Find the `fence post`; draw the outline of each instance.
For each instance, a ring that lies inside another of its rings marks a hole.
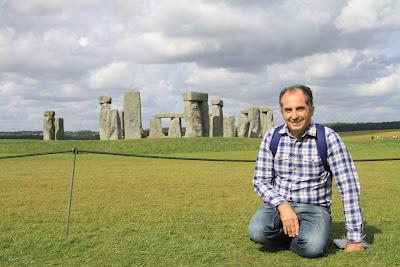
[[[70,183],[69,200],[68,208],[67,212],[66,227],[66,236],[68,236],[69,230],[70,215],[71,211],[72,202],[72,198],[74,183],[75,169],[76,161],[76,157],[79,152],[80,151],[76,148],[75,147],[72,151],[73,155],[74,153],[73,160],[72,171]]]

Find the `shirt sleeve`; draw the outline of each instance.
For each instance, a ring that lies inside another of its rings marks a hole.
[[[253,182],[254,189],[261,198],[266,202],[276,207],[286,201],[284,198],[277,193],[272,184],[273,157],[271,152],[269,146],[272,136],[274,130],[270,130],[265,136],[260,146],[260,149],[257,157],[254,171]]]
[[[345,223],[347,234],[347,238],[349,243],[361,242],[363,239],[363,220],[360,205],[360,186],[358,174],[357,174],[354,163],[345,145],[338,134],[331,130],[327,133],[328,156],[328,160],[333,176],[335,177],[337,186],[341,196],[345,219]]]

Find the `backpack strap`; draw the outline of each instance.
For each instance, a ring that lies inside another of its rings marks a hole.
[[[278,132],[283,128],[284,125],[280,125],[275,129],[273,134],[271,140],[269,148],[272,153],[273,157],[275,157],[281,136],[282,135]]]
[[[273,160],[275,159],[276,151],[277,153],[277,148],[279,144],[281,136],[282,135],[278,132],[283,128],[284,125],[280,125],[275,129],[273,134],[271,140],[269,148],[273,156]],[[275,185],[275,176],[276,176],[274,168],[272,168],[272,176],[271,183],[274,187]]]
[[[317,133],[316,136],[317,148],[319,156],[321,159],[325,170],[329,172],[331,172],[327,159],[327,145],[325,133],[325,128],[323,125],[319,124],[315,124],[316,126]]]

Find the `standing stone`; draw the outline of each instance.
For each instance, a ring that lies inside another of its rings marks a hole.
[[[235,117],[233,116],[226,116],[224,117],[223,118],[223,137],[236,137],[237,135],[237,130],[235,124]]]
[[[55,112],[53,111],[44,111],[43,133],[43,140],[54,140],[55,138],[55,131],[54,120]]]
[[[150,121],[150,128],[149,137],[162,137],[164,136],[162,132],[162,125],[161,118],[152,118]]]
[[[237,132],[238,137],[248,137],[250,122],[248,118],[247,111],[248,110],[242,110],[239,119],[239,126]]]
[[[179,138],[183,137],[182,136],[181,119],[180,117],[175,117],[171,119],[171,122],[168,133],[168,137]]]
[[[124,131],[125,133],[124,124],[124,112],[123,110],[119,110],[118,113],[120,118],[121,130],[121,139],[125,138],[124,137]]]
[[[260,109],[261,112],[260,117],[261,121],[262,135],[264,136],[267,132],[269,130],[273,128],[274,127],[273,112],[272,108],[268,107],[264,107]]]
[[[99,130],[100,140],[108,140],[108,127],[109,123],[107,122],[109,115],[109,114],[111,107],[112,98],[108,96],[100,96],[98,99],[99,103],[101,106],[99,124]]]
[[[209,128],[210,124],[209,119],[209,106],[207,101],[201,101],[203,102],[199,102],[199,106],[201,115],[202,131],[202,136],[205,137],[209,137]]]
[[[113,109],[108,112],[107,125],[107,132],[106,134],[107,140],[116,140],[121,139],[121,125],[119,113],[117,109]]]
[[[64,138],[64,122],[63,118],[55,118],[54,124],[55,128],[55,140],[63,140]]]
[[[250,122],[249,128],[248,137],[253,138],[257,138],[261,137],[261,130],[260,113],[260,109],[258,108],[253,107],[253,108],[248,109],[248,118]]]
[[[125,135],[125,139],[140,139],[142,136],[142,130],[141,111],[141,107],[140,92],[136,91],[128,91],[124,93],[124,121]]]
[[[223,135],[223,113],[222,109],[223,105],[223,101],[220,99],[212,99],[211,101],[212,109],[211,107],[210,122],[210,137],[222,137]]]
[[[184,102],[184,116],[186,124],[186,130],[185,137],[194,137],[209,136],[209,114],[208,105],[207,100],[208,102],[208,94],[204,93],[196,92],[185,92],[182,94]]]

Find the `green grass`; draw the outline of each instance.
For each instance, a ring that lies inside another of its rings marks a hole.
[[[288,251],[265,252],[247,239],[247,222],[261,201],[252,190],[253,163],[224,163],[145,159],[78,154],[70,233],[67,239],[64,232],[72,154],[0,160],[0,266],[43,265],[74,265],[169,266],[306,266],[310,265],[323,266],[393,266],[400,262],[398,251],[400,245],[398,208],[400,201],[400,163],[391,162],[356,163],[362,186],[362,206],[366,227],[367,238],[374,247],[362,253],[346,254],[332,247],[328,257],[314,260],[302,258]],[[68,149],[75,146],[80,148],[120,152],[152,154],[167,154],[219,158],[255,158],[260,140],[238,139],[167,139],[107,142],[88,141],[84,142],[61,141],[55,142],[23,141],[0,141],[0,155]],[[378,157],[399,156],[399,141],[386,139],[375,142],[352,135],[351,139],[344,138],[354,158]],[[335,190],[332,211],[334,236],[345,236],[340,198]]]

